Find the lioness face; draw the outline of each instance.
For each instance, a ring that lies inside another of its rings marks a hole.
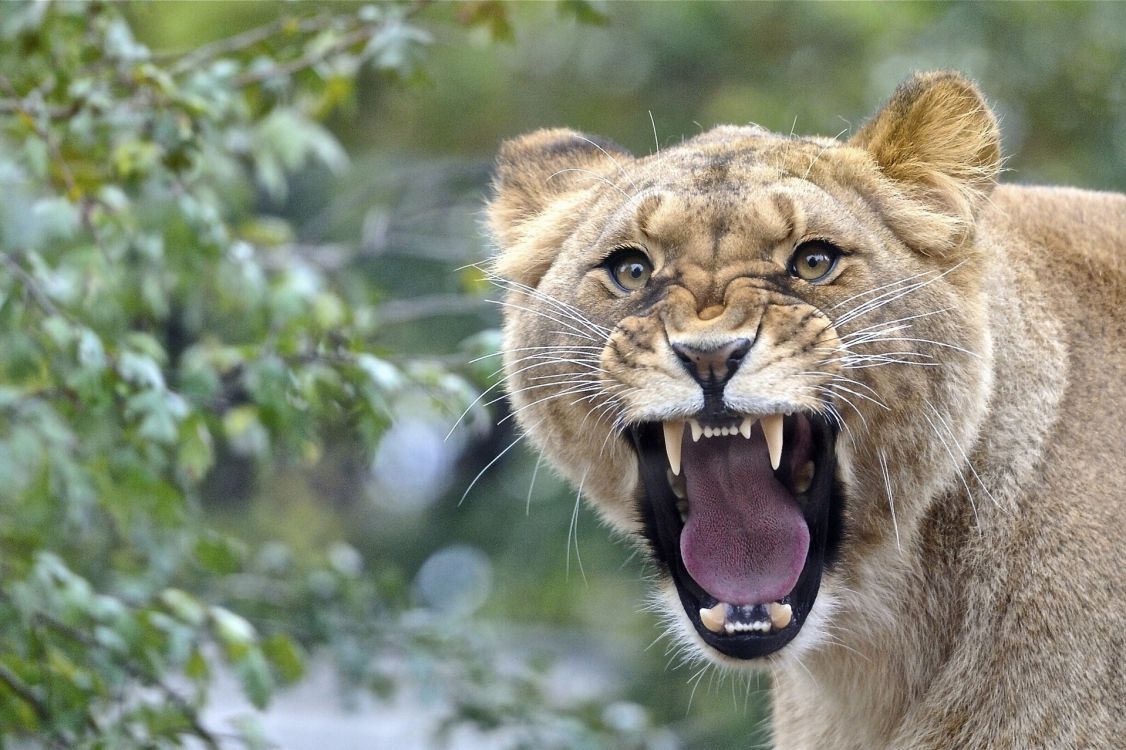
[[[777,136],[756,128],[721,128],[646,158],[635,158],[608,143],[569,131],[540,131],[505,145],[490,221],[500,248],[495,270],[506,287],[505,362],[512,405],[532,441],[589,496],[610,524],[644,542],[662,574],[662,597],[680,630],[713,659],[733,665],[816,646],[834,617],[830,602],[862,609],[857,585],[891,552],[915,541],[918,517],[938,490],[953,480],[954,453],[972,442],[986,402],[990,348],[983,324],[977,260],[967,248],[977,200],[987,191],[986,168],[950,176],[951,155],[926,161],[934,139],[910,149],[925,132],[881,132],[879,118],[849,143]],[[961,111],[993,122],[973,87],[948,75],[920,91],[901,93],[881,116],[899,122],[916,107],[940,106],[924,95],[939,86]],[[965,132],[947,143],[964,163],[994,161],[997,155],[979,143],[984,126],[963,117]],[[889,150],[916,155],[906,176],[887,163]]]

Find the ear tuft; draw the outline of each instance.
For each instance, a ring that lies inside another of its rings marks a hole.
[[[550,264],[562,240],[573,228],[575,213],[563,210],[570,194],[577,195],[590,188],[610,186],[616,188],[615,173],[632,158],[628,152],[610,141],[567,129],[542,129],[506,142],[500,147],[493,184],[494,196],[487,206],[487,218],[489,229],[499,249],[494,265],[496,271],[507,278],[534,286]]]
[[[867,150],[879,165],[881,172],[930,209],[958,222],[963,237],[968,234],[976,214],[995,184],[1001,165],[1000,135],[996,118],[976,86],[960,74],[951,70],[916,74],[898,87],[884,108],[849,141],[851,145]],[[951,237],[952,245],[959,241]]]

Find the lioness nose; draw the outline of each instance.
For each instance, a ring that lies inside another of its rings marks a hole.
[[[715,348],[699,348],[682,344],[672,344],[672,348],[680,361],[691,376],[703,386],[712,386],[724,383],[733,376],[751,347],[752,342],[746,338],[738,338]]]

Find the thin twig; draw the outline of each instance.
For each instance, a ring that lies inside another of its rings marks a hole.
[[[30,687],[4,665],[0,663],[0,682],[4,683],[14,694],[30,707],[31,707],[40,721],[46,724],[50,721],[51,715],[47,706],[34,692]]]
[[[223,750],[220,742],[216,735],[204,726],[195,708],[181,695],[158,678],[146,673],[128,660],[123,659],[118,664],[132,677],[158,689],[166,699],[173,703],[189,723],[194,734],[211,750]],[[102,648],[99,643],[82,632],[46,613],[38,612],[34,617],[61,634],[89,648]]]
[[[366,25],[340,37],[335,43],[322,49],[310,50],[301,56],[282,64],[263,69],[246,72],[234,78],[232,83],[236,89],[254,85],[278,76],[289,76],[315,65],[362,42],[369,40],[378,29],[379,25]]]
[[[168,68],[174,75],[198,68],[210,61],[219,57],[243,51],[268,40],[272,37],[282,32],[310,33],[322,30],[332,25],[339,17],[330,15],[318,15],[299,19],[290,16],[280,18],[244,32],[206,44],[188,52],[168,52],[155,54],[154,58],[159,61],[180,58]]]
[[[486,300],[466,295],[454,294],[434,294],[387,302],[376,310],[382,324],[399,324],[411,322],[416,320],[445,315],[463,314],[469,312],[476,312],[485,309]]]
[[[73,322],[72,318],[57,307],[38,283],[35,278],[24,269],[19,263],[6,252],[0,252],[0,260],[18,280],[35,301],[47,314],[62,317]]]

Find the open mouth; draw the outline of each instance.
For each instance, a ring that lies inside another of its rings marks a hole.
[[[687,616],[705,642],[727,656],[742,659],[762,657],[779,650],[798,634],[816,599],[824,566],[835,558],[841,535],[841,501],[837,490],[834,428],[819,416],[798,413],[650,423],[634,426],[630,431],[638,456],[645,497],[640,502],[641,515],[656,558],[672,578]]]

